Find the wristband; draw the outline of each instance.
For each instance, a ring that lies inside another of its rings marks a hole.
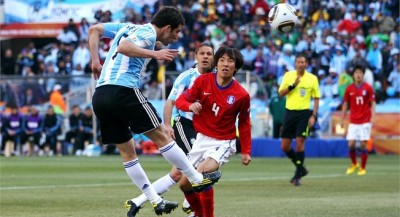
[[[296,85],[293,84],[289,85],[288,90],[290,91],[294,89],[296,87],[294,86]]]

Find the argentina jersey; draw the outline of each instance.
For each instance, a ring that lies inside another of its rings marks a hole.
[[[184,91],[192,86],[195,80],[200,74],[197,68],[198,67],[194,68],[191,68],[181,73],[174,82],[172,89],[168,98],[169,99],[174,101],[178,100],[177,99]],[[194,119],[193,118],[193,113],[191,112],[185,112],[177,109],[177,113],[182,117],[184,117],[190,120]]]
[[[142,48],[150,50],[154,50],[156,39],[156,32],[154,28],[151,24],[140,25],[115,23],[103,23],[104,31],[104,37],[109,38],[113,38],[112,44],[102,69],[101,74],[96,87],[107,85],[118,85],[130,88],[140,88],[140,73],[145,70],[147,64],[151,58],[131,58],[122,54],[117,52],[117,48],[121,41],[127,40]]]

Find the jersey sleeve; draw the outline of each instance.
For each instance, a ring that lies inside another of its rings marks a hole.
[[[103,24],[104,32],[104,37],[109,38],[114,38],[116,34],[119,30],[127,25],[126,23],[105,23]]]
[[[168,95],[168,99],[175,101],[183,92],[186,88],[185,79],[185,74],[180,74],[174,82],[173,85],[172,89],[169,96]]]
[[[156,41],[156,36],[151,28],[146,27],[142,27],[134,31],[125,38],[121,40],[128,40],[128,41],[133,43],[140,47],[145,48],[154,46]]]
[[[317,77],[314,76],[313,78],[314,80],[313,84],[312,97],[315,98],[320,98],[321,96],[319,87],[319,83]]]
[[[278,92],[279,92],[284,89],[288,87],[290,84],[288,84],[288,79],[287,72],[283,77],[281,84],[279,87]]]
[[[241,148],[242,154],[246,154],[250,155],[251,153],[251,131],[250,110],[250,96],[247,94],[243,99],[242,104],[241,102],[240,112],[238,116],[238,121],[239,137],[241,145]]]
[[[195,80],[191,88],[187,89],[180,95],[176,101],[176,108],[177,108],[183,111],[190,111],[189,108],[190,105],[200,99],[200,92],[202,84],[202,76],[201,76]]]
[[[370,86],[368,86],[369,97],[368,101],[370,102],[374,102],[375,100],[375,94],[373,88]]]

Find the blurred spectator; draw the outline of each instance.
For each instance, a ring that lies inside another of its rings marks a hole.
[[[57,38],[59,41],[61,43],[71,45],[69,44],[74,44],[78,42],[78,37],[75,32],[74,32],[67,27],[69,26],[65,26],[63,29],[63,31],[58,34]]]
[[[18,55],[17,59],[18,69],[18,73],[19,75],[23,75],[23,69],[27,66],[31,67],[34,64],[33,55],[29,54],[28,50],[26,49],[22,49],[21,53]]]
[[[287,71],[290,71],[295,69],[295,57],[292,53],[293,49],[293,46],[290,44],[285,44],[283,47],[283,52],[278,60],[279,71],[278,72],[278,77],[282,75]]]
[[[271,77],[276,79],[279,75],[277,75],[279,68],[278,61],[280,57],[280,54],[276,45],[275,44],[271,44],[269,50],[270,48],[270,52],[265,56],[266,60],[266,62],[265,66],[267,75]]]
[[[37,146],[41,150],[40,141],[42,134],[43,126],[43,122],[42,117],[39,113],[38,109],[34,106],[30,106],[28,112],[27,116],[26,116],[23,128],[22,144],[27,144],[27,156],[32,156],[35,152],[35,146]]]
[[[23,116],[20,114],[17,106],[13,105],[14,106],[10,106],[10,113],[6,118],[4,124],[4,132],[2,140],[1,148],[1,152],[4,153],[5,158],[6,157],[10,157],[11,155],[18,154],[22,153],[21,141],[21,139],[23,128]],[[21,152],[20,152],[16,150],[20,150]]]
[[[254,67],[253,63],[256,58],[257,54],[257,50],[252,47],[251,43],[248,42],[246,45],[246,47],[240,50],[240,51],[243,56],[244,64],[242,68],[244,69],[242,70],[253,70],[254,68]]]
[[[22,99],[22,106],[29,106],[38,105],[39,103],[39,101],[37,97],[34,93],[32,88],[28,88],[25,90],[25,94]]]
[[[266,76],[265,67],[265,61],[266,63],[264,56],[262,48],[259,48],[258,47],[256,56],[252,64],[254,67],[253,74],[254,74],[261,78]]]
[[[284,97],[280,97],[276,90],[271,95],[271,97],[269,103],[269,111],[272,117],[273,121],[273,132],[272,137],[275,138],[280,138],[280,132],[282,127],[284,114],[286,109],[285,110],[286,98]],[[277,87],[277,84],[274,86]]]
[[[11,49],[6,49],[4,53],[5,54],[1,56],[1,72],[0,74],[7,75],[14,75],[16,74],[15,65],[16,67],[16,62]]]
[[[378,28],[379,32],[384,33],[389,33],[395,29],[395,27],[396,23],[394,22],[393,18],[382,13],[378,13],[377,16],[377,20]]]
[[[152,81],[148,87],[146,88],[145,89],[143,93],[148,99],[161,99],[162,91],[161,87],[160,86],[157,81]]]
[[[90,25],[87,20],[86,18],[82,18],[80,23],[79,30],[80,37],[80,41],[84,40],[88,41],[88,32]]]
[[[93,144],[93,117],[92,110],[90,107],[86,107],[88,108],[85,108],[82,118],[82,123],[81,138],[80,144],[84,146],[82,150],[84,150],[87,145],[92,144]]]
[[[343,99],[345,91],[348,85],[352,84],[353,82],[353,78],[350,74],[349,72],[353,70],[346,70],[345,72],[340,74],[339,76],[338,85],[338,94],[341,100],[342,99]]]
[[[72,62],[74,67],[78,64],[80,64],[82,67],[87,65],[89,63],[90,59],[90,53],[88,48],[86,39],[82,39],[78,47],[74,50],[73,55]]]
[[[383,60],[382,58],[382,54],[378,46],[378,39],[373,39],[373,42],[372,40],[373,47],[368,50],[367,54],[366,59],[370,68],[374,73],[375,78],[381,78],[382,68],[382,64]]]
[[[400,64],[398,63],[397,65],[390,74],[388,80],[388,81],[390,84],[390,88],[392,88],[394,92],[394,96],[398,98],[400,98]]]
[[[340,74],[346,70],[346,57],[344,54],[344,48],[340,45],[336,45],[335,48],[335,53],[332,58],[330,62],[330,71],[334,71],[335,73],[339,75]]]
[[[66,104],[63,97],[61,92],[62,86],[59,84],[55,84],[53,88],[53,90],[51,94],[50,95],[50,105],[54,106],[54,109],[52,106],[52,110],[60,111],[61,110],[64,114],[66,111]]]
[[[72,113],[70,114],[68,118],[69,122],[69,129],[66,133],[65,137],[64,144],[63,146],[70,147],[72,144],[73,148],[72,154],[76,154],[79,149],[81,154],[83,148],[83,144],[81,144],[81,132],[83,129],[82,121],[83,115],[79,106],[80,105],[74,105],[72,109]]]
[[[338,23],[337,30],[340,32],[345,32],[346,34],[350,34],[354,33],[361,27],[360,23],[357,19],[357,15],[355,11],[351,11],[351,12],[346,14],[343,20]]]
[[[45,152],[46,156],[52,156],[55,154],[61,154],[61,146],[57,146],[57,137],[61,132],[61,124],[62,120],[61,116],[60,116],[56,114],[53,106],[49,106],[43,120],[43,131],[45,135],[45,141],[43,145]],[[40,155],[43,156],[42,152]]]

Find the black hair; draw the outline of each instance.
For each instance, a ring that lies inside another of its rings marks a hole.
[[[177,29],[180,25],[184,26],[185,24],[185,20],[181,13],[174,7],[168,6],[166,6],[161,9],[154,15],[152,20],[151,23],[152,24],[159,28],[165,27],[165,26],[169,25],[171,26],[171,30]]]
[[[352,74],[354,74],[354,73],[357,69],[361,70],[363,74],[365,74],[365,70],[363,66],[359,65],[358,65],[354,66],[354,67],[352,71]]]
[[[235,75],[238,70],[242,67],[244,63],[243,56],[238,49],[225,46],[221,46],[217,51],[215,54],[214,59],[214,65],[216,66],[220,58],[225,54],[226,54],[231,58],[235,60],[235,69],[236,69],[233,75]]]
[[[296,62],[298,58],[304,57],[304,58],[306,62],[307,63],[308,63],[308,59],[306,55],[301,53],[302,54],[298,54],[295,59]]]

